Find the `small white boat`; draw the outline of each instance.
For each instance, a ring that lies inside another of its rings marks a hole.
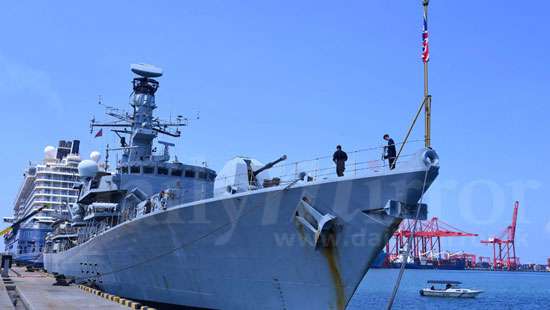
[[[421,296],[438,297],[466,298],[474,298],[484,291],[471,289],[463,288],[458,287],[462,282],[454,281],[431,280],[427,283],[433,285],[429,288],[424,288],[419,291]],[[434,285],[446,285],[443,287],[437,287]]]

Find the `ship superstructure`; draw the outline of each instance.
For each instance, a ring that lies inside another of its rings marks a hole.
[[[79,193],[73,186],[79,181],[78,166],[80,162],[79,151],[80,140],[67,141],[60,140],[57,149],[51,146],[45,148],[43,161],[39,163],[30,163],[23,175],[23,180],[14,202],[13,216],[4,218],[4,222],[11,223],[11,230],[4,235],[5,250],[13,255],[15,261],[20,264],[34,265],[38,266],[42,265],[42,255],[46,234],[52,230],[52,224],[59,220],[68,219],[69,215],[68,204],[76,202]]]
[[[111,108],[107,112],[117,120],[112,123],[92,123],[92,127],[110,127],[120,138],[121,159],[113,172],[102,171],[94,160],[84,160],[79,165],[80,180],[78,201],[70,205],[71,219],[57,225],[55,231],[48,235],[45,256],[45,268],[50,272],[74,279],[77,283],[88,283],[115,295],[164,304],[220,309],[344,309],[370,266],[403,218],[426,218],[427,205],[417,203],[439,173],[438,155],[431,148],[422,149],[410,156],[407,162],[398,161],[398,169],[365,170],[343,177],[328,177],[295,168],[293,173],[276,177],[268,170],[286,159],[286,155],[266,165],[250,157],[237,157],[227,163],[219,174],[203,166],[186,165],[170,158],[169,151],[170,143],[155,140],[159,134],[177,137],[181,132],[169,130],[186,124],[182,118],[166,122],[154,117],[155,95],[162,70],[146,65],[132,65],[133,78],[132,113],[123,113]]]

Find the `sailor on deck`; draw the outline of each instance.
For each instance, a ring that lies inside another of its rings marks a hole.
[[[397,154],[395,145],[394,140],[390,138],[389,134],[384,134],[383,139],[387,141],[388,145],[384,147],[384,159],[388,159],[389,168],[394,170],[395,166],[395,162]]]
[[[345,162],[346,162],[348,158],[347,154],[343,151],[342,152],[342,147],[339,145],[336,146],[337,150],[334,152],[333,157],[333,161],[335,162],[337,175],[340,177],[344,175],[345,167]]]

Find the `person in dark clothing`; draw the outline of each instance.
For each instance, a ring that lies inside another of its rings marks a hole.
[[[342,152],[342,147],[339,145],[337,145],[337,149],[334,153],[333,156],[333,160],[336,165],[336,172],[339,177],[343,176],[344,175],[345,167],[345,162],[346,162],[348,158],[347,154],[343,151]]]
[[[387,134],[385,134],[382,138],[388,142],[387,146],[384,147],[384,159],[388,159],[388,163],[391,170],[395,168],[395,162],[397,154],[395,144],[393,139]]]

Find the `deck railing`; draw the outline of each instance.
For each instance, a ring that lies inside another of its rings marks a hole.
[[[279,178],[281,184],[291,183],[300,178],[300,174],[305,174],[305,178],[312,181],[337,178],[336,165],[332,160],[332,154],[328,155],[322,156],[311,159],[298,161],[277,165],[268,170],[269,178]],[[384,154],[385,146],[377,146],[351,151],[346,151],[348,158],[345,164],[344,176],[355,176],[376,173],[382,173],[390,171],[388,160],[383,158]],[[395,169],[399,169],[400,165],[409,160],[417,151],[423,147],[424,140],[409,140],[403,152],[394,164]],[[247,186],[247,183],[229,183],[238,180],[247,180],[248,174],[244,173],[227,176],[218,176],[216,182],[227,182],[226,186]],[[399,148],[402,142],[396,144],[396,148]]]

